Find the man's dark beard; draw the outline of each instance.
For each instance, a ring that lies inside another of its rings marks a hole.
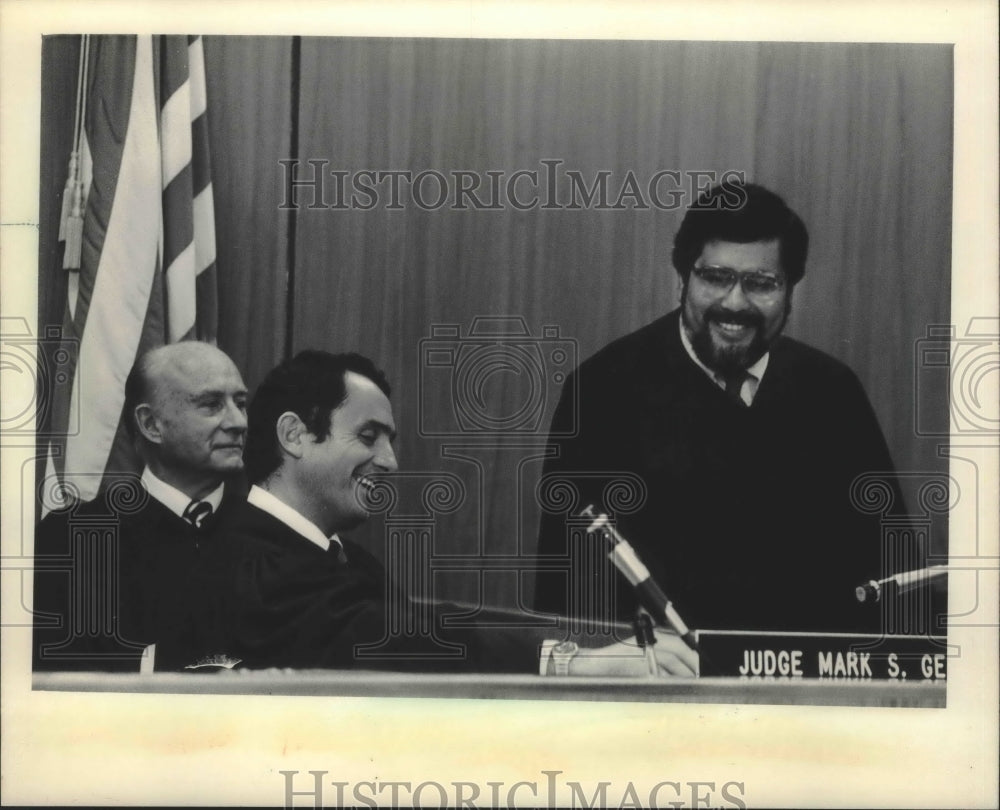
[[[689,330],[692,347],[696,355],[703,364],[724,377],[746,369],[762,357],[768,350],[769,344],[763,336],[764,322],[763,316],[754,312],[732,312],[720,306],[711,306],[704,314],[702,327],[697,331],[691,330],[685,319],[685,325]],[[718,346],[713,342],[709,327],[712,321],[720,322],[724,321],[747,325],[755,328],[754,336],[748,345]]]

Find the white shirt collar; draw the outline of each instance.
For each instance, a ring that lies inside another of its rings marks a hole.
[[[141,477],[141,481],[150,495],[178,516],[183,517],[185,511],[194,500],[173,486],[165,482],[154,474],[149,467],[145,467]],[[218,487],[206,496],[196,500],[210,503],[214,511],[218,511],[222,501],[224,492],[224,483],[220,483]]]
[[[746,370],[748,377],[744,383],[740,393],[741,398],[748,406],[752,403],[769,363],[769,352],[765,352],[763,356]],[[697,366],[703,370],[715,384],[725,390],[726,380],[716,372],[708,367],[697,357],[688,335],[683,320],[683,313],[679,319],[680,338],[687,353]]]
[[[344,546],[336,534],[328,538],[319,527],[270,492],[254,484],[251,488],[247,498],[247,502],[274,517],[302,536],[314,543],[325,551],[329,550],[331,541],[335,541],[342,547]]]

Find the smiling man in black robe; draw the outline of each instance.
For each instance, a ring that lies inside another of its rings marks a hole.
[[[681,307],[607,346],[582,364],[565,385],[549,431],[553,451],[542,482],[566,482],[578,489],[576,510],[593,503],[598,511],[614,511],[603,499],[606,483],[624,472],[637,482],[634,502],[610,515],[690,626],[701,629],[878,630],[878,611],[856,603],[855,587],[885,574],[879,518],[855,507],[851,485],[864,473],[884,475],[893,487],[892,462],[878,422],[858,379],[842,362],[782,334],[791,309],[793,290],[804,275],[808,245],[806,226],[778,195],[755,184],[727,183],[705,192],[686,214],[675,240],[673,262],[682,282]],[[536,581],[536,608],[574,615],[593,624],[629,618],[636,608],[632,590],[612,568],[592,537],[571,530],[573,514],[553,511],[543,516],[538,553],[548,558]]]
[[[245,463],[252,486],[247,501],[223,527],[202,568],[190,625],[168,654],[173,666],[238,665],[248,668],[386,668],[410,671],[447,670],[641,676],[648,674],[650,662],[636,646],[618,642],[584,650],[572,642],[554,646],[542,630],[448,627],[442,619],[465,611],[450,604],[433,606],[430,626],[420,620],[420,607],[388,580],[385,569],[365,550],[340,536],[369,518],[369,498],[378,477],[397,470],[393,443],[396,431],[386,379],[370,360],[357,355],[306,350],[274,369],[262,383],[251,402]],[[688,676],[697,669],[697,659],[677,637],[662,633],[654,651],[662,671]]]

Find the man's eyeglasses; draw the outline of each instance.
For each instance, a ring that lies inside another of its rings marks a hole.
[[[783,288],[785,283],[783,278],[762,273],[756,272],[739,273],[729,268],[708,266],[710,267],[695,267],[691,270],[702,282],[720,293],[728,293],[738,280],[746,296],[765,297],[773,295]]]

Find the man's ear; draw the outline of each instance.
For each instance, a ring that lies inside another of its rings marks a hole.
[[[295,458],[301,458],[303,454],[303,449],[309,433],[299,416],[293,412],[284,412],[277,418],[275,430],[278,443],[286,453]]]
[[[162,436],[159,424],[150,404],[146,403],[141,403],[135,407],[132,417],[141,436],[151,443],[156,444],[162,444]]]

